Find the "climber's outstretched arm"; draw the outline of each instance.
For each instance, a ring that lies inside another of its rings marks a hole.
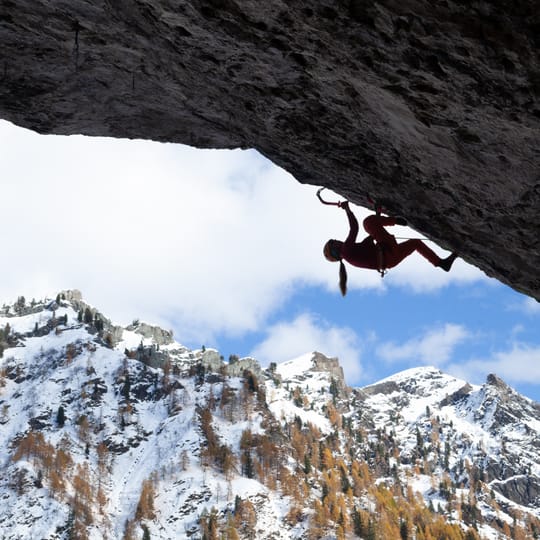
[[[355,243],[359,230],[359,225],[357,219],[351,210],[350,210],[348,201],[346,201],[342,203],[341,202],[340,207],[344,209],[347,215],[349,223],[350,229],[349,233],[344,243]]]

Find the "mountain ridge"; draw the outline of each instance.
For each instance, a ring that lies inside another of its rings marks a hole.
[[[21,301],[0,313],[0,341],[6,345],[0,358],[0,434],[4,450],[0,451],[0,526],[10,538],[43,538],[59,540],[70,538],[254,538],[280,539],[305,538],[454,538],[467,539],[531,538],[540,533],[540,458],[540,417],[538,404],[520,395],[493,375],[482,385],[471,385],[428,366],[405,371],[364,388],[347,387],[338,361],[316,352],[262,369],[253,358],[232,358],[227,364],[215,349],[190,350],[174,341],[161,345],[159,330],[147,337],[137,332],[141,323],[131,325],[111,340],[110,330],[116,327],[96,310],[88,314],[81,298],[68,300],[65,290],[55,298],[29,305]]]

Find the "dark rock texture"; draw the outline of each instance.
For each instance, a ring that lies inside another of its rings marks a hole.
[[[518,477],[514,477],[504,482],[492,482],[491,487],[507,498],[519,504],[526,506],[537,506],[540,499],[540,484],[537,479],[529,475],[523,475]]]
[[[178,142],[200,147],[254,147],[303,182],[327,186],[360,204],[366,193],[387,201],[388,208],[406,216],[415,228],[516,289],[540,299],[540,101],[540,13],[536,0],[498,0],[467,2],[459,0],[330,0],[285,2],[280,0],[94,0],[0,0],[0,117],[42,133],[102,135]]]

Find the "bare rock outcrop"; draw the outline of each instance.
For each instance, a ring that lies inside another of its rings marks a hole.
[[[172,344],[174,341],[172,331],[168,331],[163,329],[158,326],[152,325],[139,321],[135,321],[132,325],[129,325],[126,329],[141,335],[144,338],[153,340],[151,341],[159,346]]]
[[[303,182],[330,187],[355,202],[363,202],[366,192],[385,201],[389,209],[406,216],[415,228],[516,289],[540,300],[540,212],[540,13],[535,0],[485,0],[477,2],[410,0],[330,0],[285,2],[281,0],[195,0],[187,3],[168,0],[110,0],[57,2],[41,0],[3,0],[0,5],[0,117],[42,133],[94,135],[152,139],[212,148],[254,147]]]

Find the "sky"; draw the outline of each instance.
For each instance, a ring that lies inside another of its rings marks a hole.
[[[540,402],[540,304],[500,283],[459,258],[447,274],[415,253],[381,279],[378,272],[349,267],[349,293],[343,298],[338,289],[338,265],[324,260],[321,249],[328,238],[345,239],[349,228],[343,210],[318,203],[315,186],[303,185],[254,150],[202,150],[176,144],[77,136],[42,136],[0,120],[0,145],[2,278],[0,282],[0,304],[11,302],[23,294],[27,299],[53,297],[62,289],[81,289],[84,299],[116,323],[126,325],[137,319],[174,331],[175,340],[190,348],[216,348],[223,355],[253,356],[263,365],[282,362],[314,350],[339,358],[349,385],[361,387],[413,366],[430,365],[475,384],[482,384],[491,372],[527,396]],[[423,236],[408,227],[393,227],[391,232],[401,238]],[[351,205],[360,222],[371,211]],[[429,240],[429,245],[442,256],[449,254]],[[328,191],[324,195],[334,201],[342,198]]]

